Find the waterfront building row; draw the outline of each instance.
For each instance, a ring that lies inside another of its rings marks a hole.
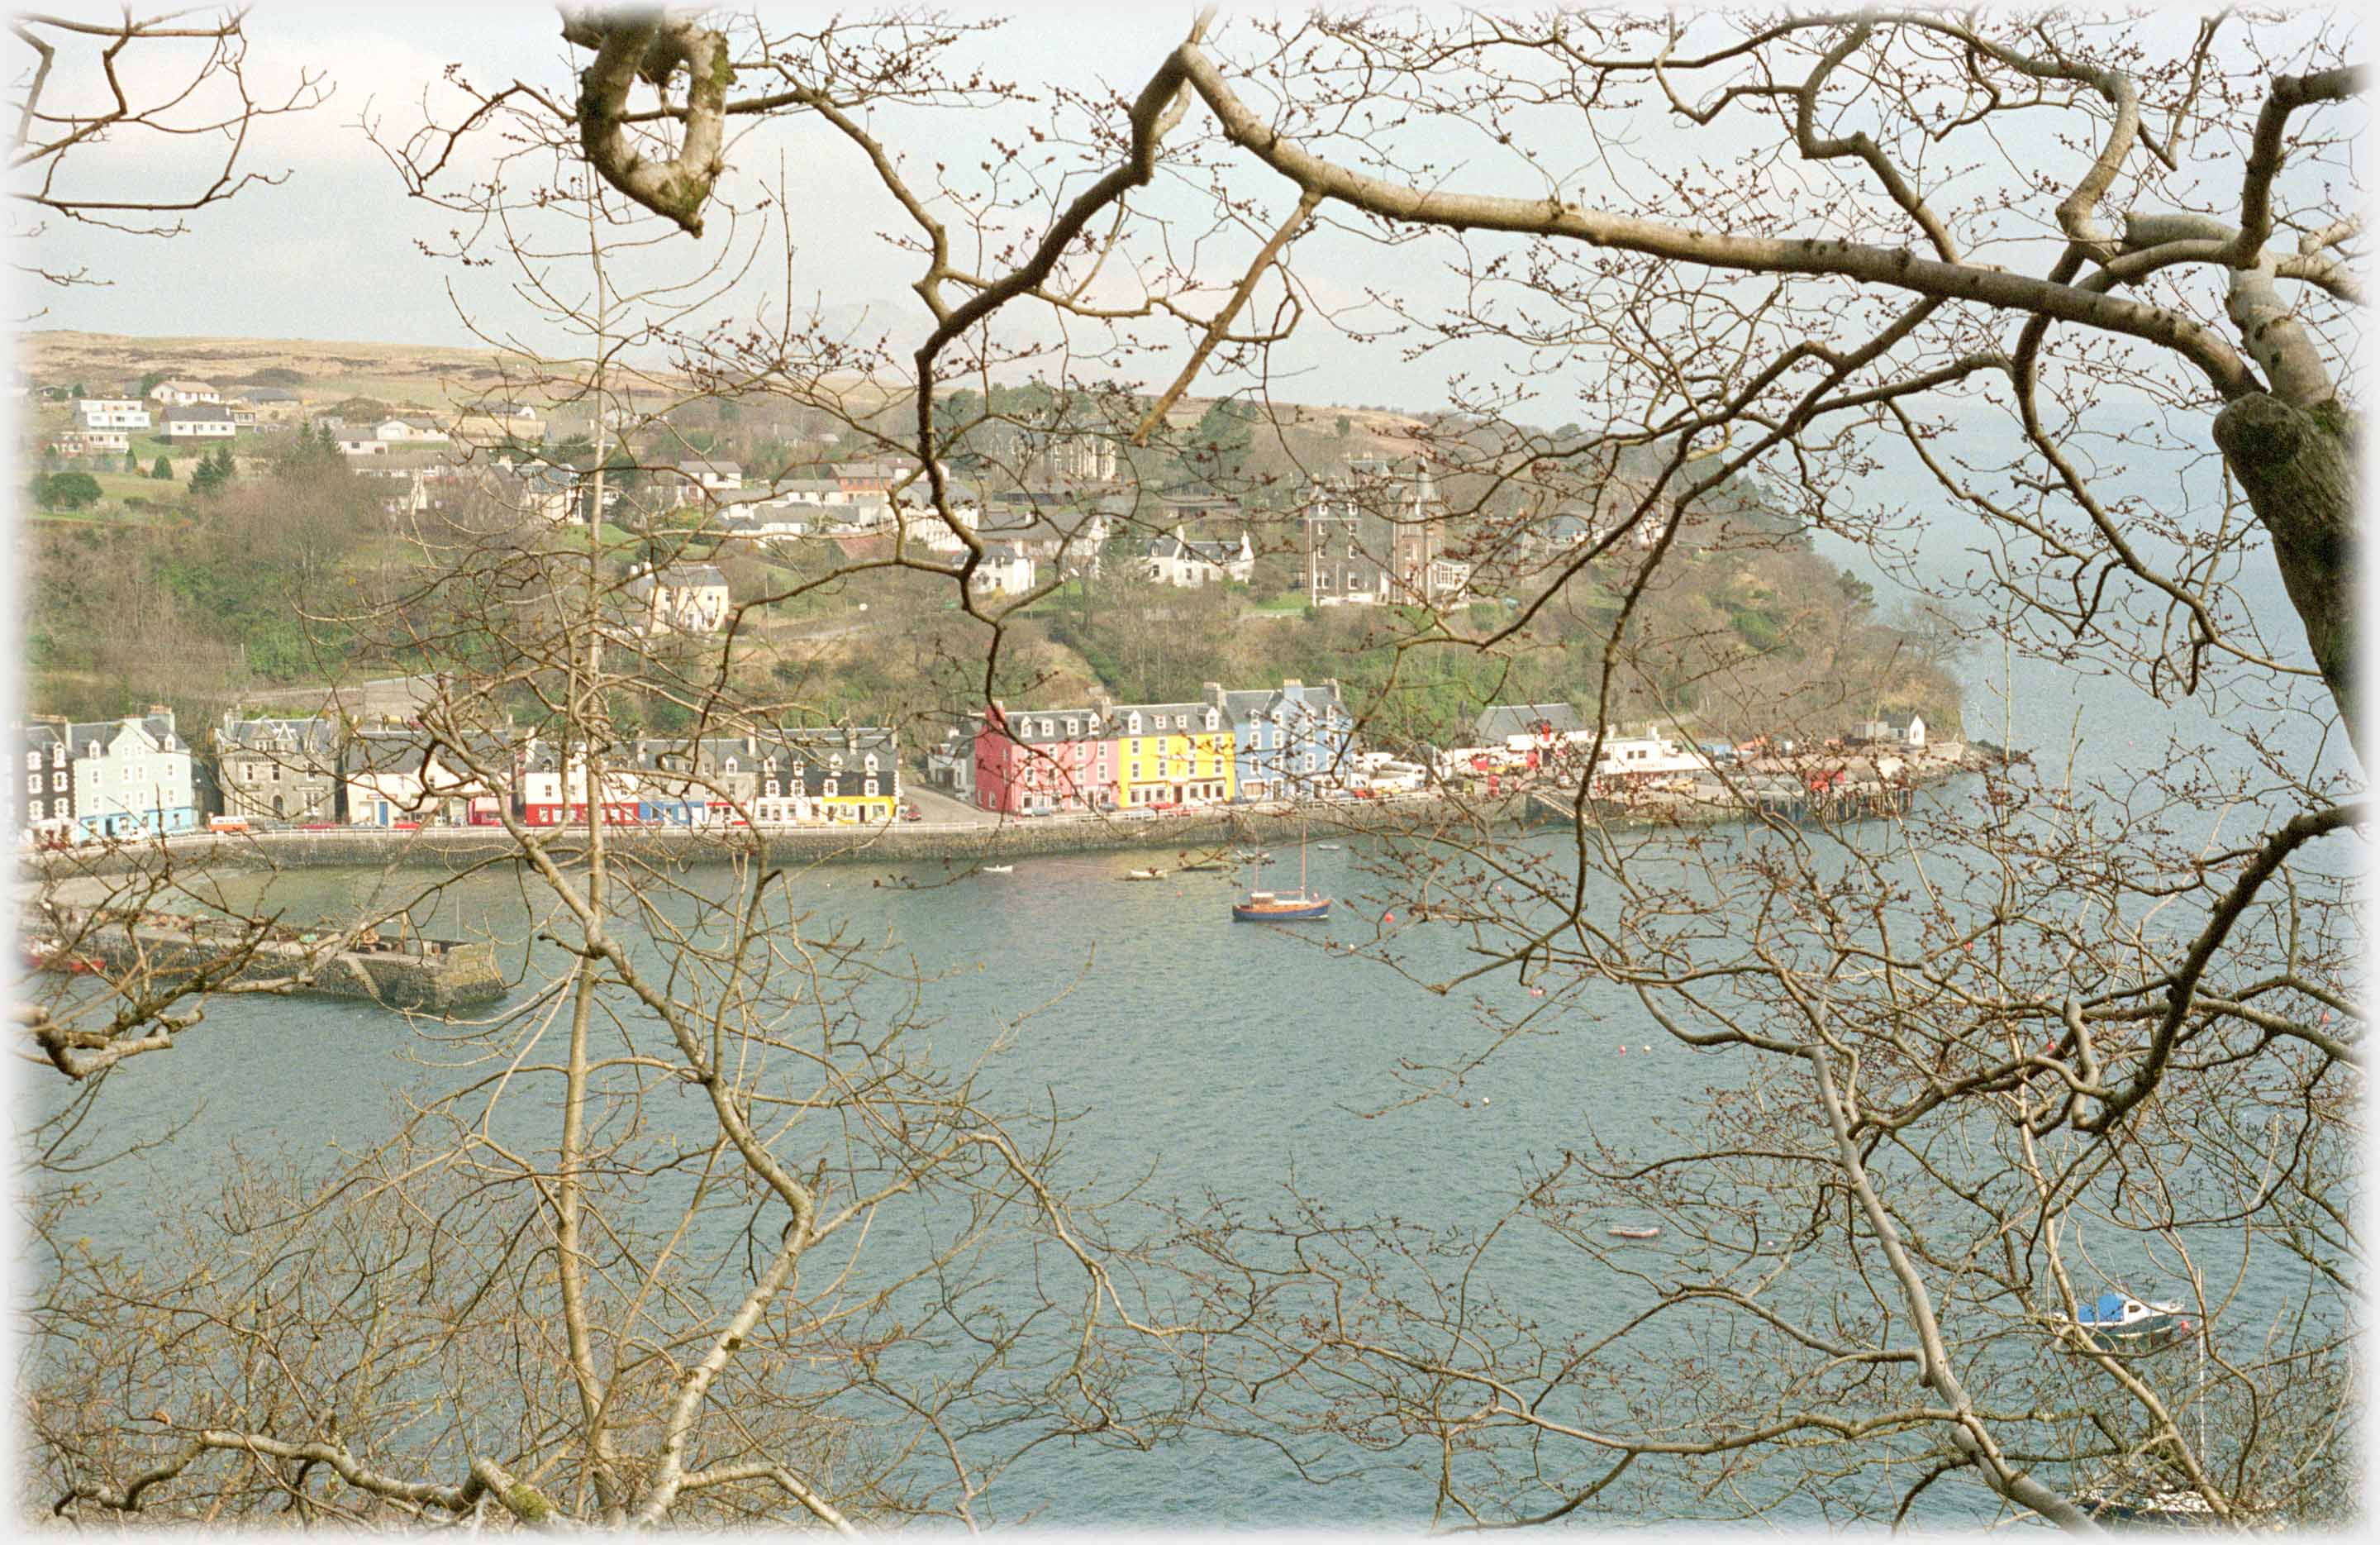
[[[449,742],[410,724],[345,729],[328,718],[253,718],[228,712],[216,729],[211,767],[176,732],[173,712],[161,707],[120,721],[78,724],[51,717],[19,725],[22,788],[12,782],[6,817],[20,841],[46,845],[177,834],[213,821],[259,828],[492,826],[511,816],[528,827],[555,827],[587,821],[589,780],[584,755],[531,733],[489,732]],[[733,736],[642,738],[616,749],[593,783],[607,824],[699,827],[849,825],[891,821],[902,815],[903,785],[895,732],[884,727],[782,728]]]
[[[1347,785],[1354,725],[1335,679],[1313,687],[1288,679],[1276,687],[1234,691],[1208,682],[1195,701],[1122,704],[1104,699],[1075,707],[1026,710],[995,702],[958,736],[969,748],[970,795],[978,808],[1010,815],[1192,808],[1314,797]]]

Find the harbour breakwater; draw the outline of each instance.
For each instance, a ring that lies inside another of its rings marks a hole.
[[[356,937],[279,925],[260,925],[253,931],[214,920],[126,908],[83,908],[42,902],[22,907],[18,922],[28,966],[68,973],[104,971],[113,978],[146,979],[203,976],[214,982],[261,985],[302,993],[363,999],[403,1009],[439,1012],[500,999],[509,988],[491,943],[413,937],[382,939],[375,929]]]

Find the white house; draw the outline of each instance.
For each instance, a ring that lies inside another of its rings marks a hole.
[[[1003,543],[989,547],[974,574],[974,589],[990,593],[1019,594],[1031,590],[1036,583],[1035,561],[1016,547]]]
[[[347,822],[353,826],[391,827],[405,823],[492,824],[499,794],[441,750],[422,733],[407,729],[357,729],[348,737],[342,760]],[[513,751],[497,738],[490,736],[472,747],[474,756],[510,773],[515,760]]]
[[[727,460],[687,459],[678,462],[674,470],[680,480],[681,502],[691,500],[698,490],[702,493],[714,494],[740,490],[745,486],[741,464]]]
[[[149,396],[164,405],[220,404],[223,399],[218,388],[201,381],[180,379],[161,382],[150,390]]]
[[[122,429],[97,428],[70,430],[62,432],[50,443],[52,448],[63,455],[73,456],[127,451],[129,446],[129,432]]]
[[[133,398],[82,398],[76,403],[77,427],[85,430],[149,430],[152,426],[151,412],[144,403]]]
[[[516,402],[489,402],[466,409],[453,429],[453,437],[474,444],[492,447],[508,444],[540,444],[546,437],[546,425],[533,408]]]
[[[1921,715],[1912,712],[1907,713],[1881,715],[1861,723],[1852,738],[1856,741],[1876,744],[1897,744],[1912,749],[1923,748],[1926,744],[1926,726]]]
[[[450,437],[432,419],[419,416],[395,416],[382,420],[372,428],[372,435],[380,441],[401,444],[446,444]]]
[[[724,624],[731,602],[730,590],[721,570],[714,565],[681,565],[660,570],[643,570],[631,577],[626,589],[638,632],[649,634],[674,632],[693,634],[716,632]]]
[[[73,812],[78,824],[95,836],[151,836],[192,830],[199,824],[191,752],[176,732],[173,713],[155,706],[148,715],[67,726],[67,737],[72,763]]]
[[[1183,588],[1196,587],[1225,579],[1246,583],[1253,575],[1255,555],[1245,530],[1236,544],[1216,541],[1186,541],[1179,526],[1169,535],[1151,540],[1147,553],[1149,578],[1155,582]]]
[[[228,409],[218,404],[168,406],[164,410],[160,433],[168,441],[230,439],[237,433],[237,427]]]
[[[375,434],[341,430],[336,432],[336,444],[342,454],[351,458],[384,456],[392,448],[392,443],[380,438]]]

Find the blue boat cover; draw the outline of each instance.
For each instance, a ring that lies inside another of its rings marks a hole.
[[[2094,1305],[2083,1308],[2078,1318],[2078,1324],[2090,1327],[2119,1326],[2125,1319],[2125,1298],[2119,1294],[2108,1292],[2102,1294]]]

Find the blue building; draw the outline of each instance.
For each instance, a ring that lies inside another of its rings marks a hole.
[[[71,770],[73,819],[91,836],[151,837],[198,829],[200,820],[190,748],[176,734],[173,712],[155,706],[147,715],[66,726]]]
[[[1312,797],[1327,788],[1341,786],[1350,770],[1354,720],[1343,705],[1336,679],[1310,687],[1298,680],[1286,680],[1277,688],[1227,692],[1215,683],[1205,684],[1204,699],[1224,710],[1235,730],[1235,798],[1245,803]]]

